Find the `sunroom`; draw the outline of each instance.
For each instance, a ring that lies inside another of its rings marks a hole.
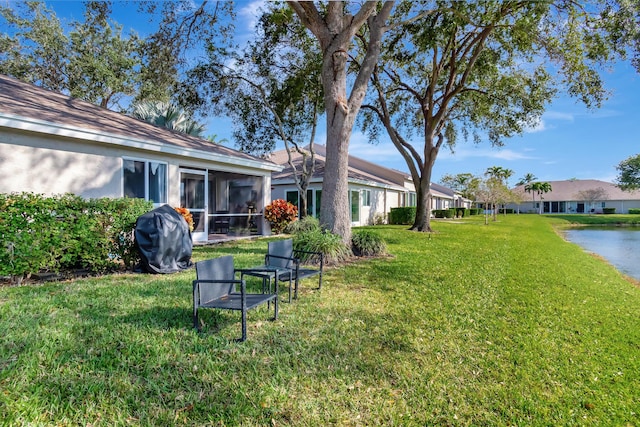
[[[270,234],[269,226],[263,220],[263,210],[271,201],[271,173],[283,169],[272,162],[202,139],[178,133],[75,99],[0,75],[0,192],[31,192],[45,194],[71,193],[87,198],[116,197],[134,197],[152,201],[157,206],[164,204],[190,209],[195,225],[192,235],[194,242],[216,241],[246,236]]]

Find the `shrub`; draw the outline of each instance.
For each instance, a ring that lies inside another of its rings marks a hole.
[[[478,208],[470,208],[469,211],[470,215],[481,215],[483,211],[482,209]]]
[[[138,255],[134,242],[133,235],[136,218],[151,209],[153,203],[138,199],[93,199],[89,200],[70,194],[48,197],[31,193],[0,194],[0,276],[10,276],[13,283],[18,283],[30,274],[44,271],[57,272],[63,269],[83,268],[96,272],[117,268],[121,259],[127,268],[137,261]]]
[[[630,214],[640,214],[640,208],[630,208],[628,212]]]
[[[327,264],[337,264],[349,258],[351,254],[350,248],[342,242],[341,236],[326,231],[322,231],[318,230],[307,231],[296,234],[293,240],[294,249],[301,251],[318,252],[322,253]],[[303,257],[301,261],[312,261]]]
[[[356,230],[352,235],[352,249],[354,254],[360,256],[377,256],[386,254],[386,244],[382,237],[375,233],[369,230]]]
[[[100,200],[105,206],[103,211],[112,213],[103,217],[104,223],[103,228],[107,231],[112,250],[111,254],[116,254],[116,257],[122,260],[126,268],[132,269],[140,259],[140,255],[135,243],[134,232],[137,218],[153,208],[153,203],[142,199],[126,198],[121,198],[115,199],[105,198]]]
[[[416,215],[416,207],[399,207],[397,208],[391,208],[389,215],[389,224],[402,225],[409,225],[414,223]]]
[[[3,244],[0,248],[0,276],[10,276],[12,283],[20,283],[25,276],[43,269],[56,269],[56,256],[59,252],[59,242],[61,238],[52,201],[39,194],[27,193],[0,194],[0,240]]]
[[[298,215],[298,210],[296,206],[282,199],[276,199],[269,205],[264,208],[264,217],[271,225],[272,233],[277,234],[282,233],[286,226],[297,219]]]
[[[286,227],[284,231],[289,234],[297,234],[303,232],[311,231],[320,230],[319,220],[311,216],[307,216],[299,220],[289,223]]]
[[[456,217],[460,218],[465,217],[470,215],[470,210],[466,208],[462,207],[457,207],[456,210]]]
[[[382,213],[376,213],[373,219],[372,224],[373,225],[382,225],[386,224],[386,215]]]
[[[437,218],[454,218],[456,213],[456,209],[454,208],[450,208],[448,209],[437,209],[432,211],[436,219]]]
[[[603,213],[606,214],[615,214],[616,208],[614,207],[606,207],[604,208],[603,209]]]

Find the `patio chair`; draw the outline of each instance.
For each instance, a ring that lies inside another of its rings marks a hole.
[[[239,341],[245,341],[247,336],[246,319],[247,311],[265,303],[274,302],[274,321],[278,316],[278,284],[276,280],[275,294],[265,293],[247,293],[245,280],[235,280],[235,271],[232,255],[196,262],[196,278],[193,282],[193,319],[195,328],[200,331],[198,315],[198,308],[224,309],[241,311],[242,321],[242,337]],[[240,285],[240,291],[236,291],[236,285]]]
[[[294,298],[297,299],[300,279],[318,276],[318,289],[321,289],[324,260],[323,254],[319,252],[314,252],[298,250],[293,250],[293,243],[292,239],[285,239],[268,243],[268,250],[265,256],[265,264],[275,266],[287,268],[289,272],[284,272],[277,276],[276,282],[288,280],[290,282],[289,289],[289,299],[291,302],[291,282],[294,281]],[[301,259],[308,259],[311,261],[302,262]]]

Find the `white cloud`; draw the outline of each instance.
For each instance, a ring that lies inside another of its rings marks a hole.
[[[455,161],[461,161],[473,158],[484,158],[497,159],[509,161],[526,160],[536,159],[536,158],[523,153],[508,149],[496,149],[480,148],[472,149],[464,148],[455,151],[453,154],[448,151],[443,151],[440,153],[439,158]],[[532,150],[524,150],[528,152]]]
[[[522,153],[517,152],[509,149],[506,149],[497,151],[494,155],[489,154],[489,157],[505,160],[511,161],[516,160],[530,159],[534,159],[534,157],[528,156]]]
[[[401,156],[395,146],[390,142],[381,141],[376,144],[369,143],[366,136],[359,132],[354,132],[351,138],[349,149],[349,153],[354,156],[373,162],[378,162],[390,160],[392,158],[402,160]]]
[[[545,123],[540,117],[533,126],[526,126],[524,130],[525,133],[534,133],[541,132],[548,129],[545,127]]]
[[[561,120],[573,122],[575,118],[575,115],[571,113],[555,111],[546,111],[543,116],[547,119],[552,120]]]
[[[261,14],[265,0],[257,0],[248,3],[239,10],[238,14],[242,21],[246,22],[245,23],[246,30],[253,32],[258,19]]]

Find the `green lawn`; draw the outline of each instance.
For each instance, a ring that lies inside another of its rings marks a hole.
[[[322,291],[313,290],[315,280],[304,281],[300,299],[292,304],[282,303],[279,321],[272,322],[266,308],[250,312],[248,342],[232,343],[240,332],[239,313],[203,311],[204,331],[198,335],[191,326],[191,282],[194,270],[167,276],[129,274],[36,286],[0,288],[0,425],[226,425],[341,425],[475,425],[594,425],[640,425],[640,290],[608,265],[560,238],[552,226],[564,221],[537,215],[511,215],[485,226],[482,217],[434,222],[435,235],[418,234],[393,225],[371,228],[386,238],[392,258],[362,261],[327,271]],[[266,246],[266,240],[195,249],[194,260],[234,253],[239,267],[261,262]]]

